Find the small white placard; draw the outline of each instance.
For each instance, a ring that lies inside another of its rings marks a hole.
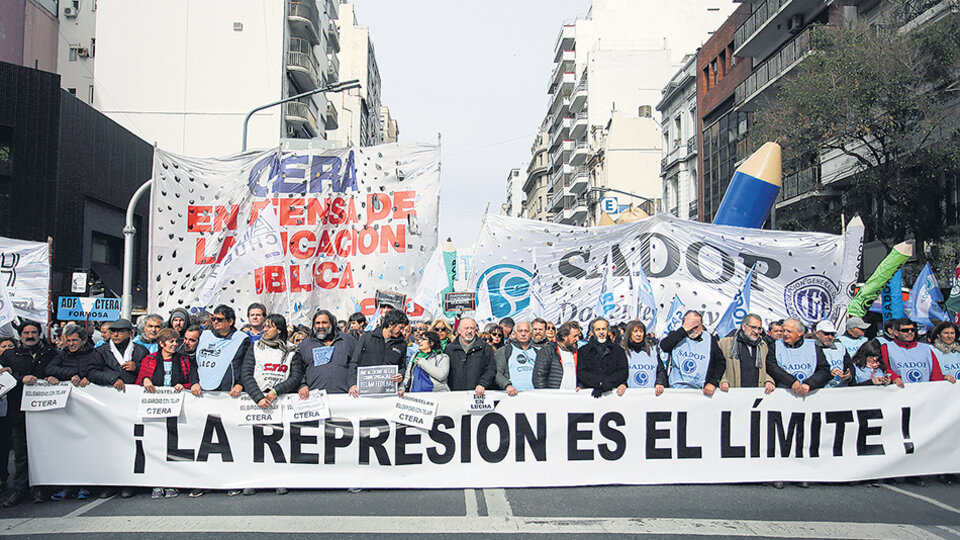
[[[0,396],[6,395],[9,391],[13,389],[17,384],[16,378],[9,372],[0,373]]]
[[[178,417],[182,411],[185,391],[178,392],[172,388],[164,387],[157,387],[155,393],[149,393],[144,391],[141,396],[137,411],[137,417],[142,419]]]
[[[259,407],[248,395],[244,394],[238,398],[239,415],[238,420],[238,425],[250,425],[281,424],[283,420],[283,412],[278,401],[266,409]]]
[[[65,408],[73,385],[68,382],[61,382],[55,385],[39,379],[36,383],[29,385],[24,385],[21,404],[21,411],[28,411],[35,412]]]
[[[398,374],[398,368],[394,365],[383,365],[377,366],[358,367],[357,380],[358,391],[360,395],[368,396],[373,395],[396,395],[398,388],[398,384],[391,379]]]
[[[486,393],[482,396],[478,397],[475,393],[470,393],[467,397],[467,401],[466,408],[469,413],[475,413],[484,414],[488,412],[492,412],[494,410],[495,406],[491,398]]]
[[[396,423],[403,424],[427,430],[433,429],[432,428],[438,406],[438,402],[434,399],[426,397],[419,393],[413,394],[406,394],[397,398],[390,419]]]
[[[301,399],[297,393],[290,394],[286,405],[288,409],[285,414],[286,420],[293,423],[327,419],[331,417],[329,402],[326,390],[311,390],[307,399]]]

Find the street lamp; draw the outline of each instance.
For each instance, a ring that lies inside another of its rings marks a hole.
[[[243,123],[242,138],[242,151],[246,152],[247,146],[248,123],[253,114],[261,110],[284,103],[296,100],[303,97],[311,96],[315,94],[327,92],[340,92],[351,89],[362,87],[358,79],[340,82],[312,90],[276,101],[259,106],[249,111],[246,116]]]

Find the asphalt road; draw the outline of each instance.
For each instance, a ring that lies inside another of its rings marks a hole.
[[[960,486],[941,485],[931,478],[926,489],[903,483],[878,487],[822,484],[805,489],[789,485],[781,491],[762,485],[617,486],[572,488],[445,490],[374,490],[352,493],[342,490],[295,490],[281,497],[270,491],[232,497],[218,491],[193,500],[183,494],[173,499],[151,500],[147,492],[130,499],[113,498],[27,504],[0,510],[0,535],[25,538],[56,537],[167,538],[257,538],[308,534],[329,538],[367,538],[378,534],[413,538],[492,537],[558,537],[581,538],[588,535],[673,537],[685,535],[712,538],[960,538]]]

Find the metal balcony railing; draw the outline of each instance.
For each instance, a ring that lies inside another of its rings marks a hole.
[[[299,30],[302,28],[313,43],[319,43],[318,28],[319,24],[318,13],[310,3],[295,1],[291,1],[288,5],[287,13],[288,19],[293,27]]]
[[[759,29],[771,18],[779,11],[782,6],[794,0],[766,0],[762,2],[754,4],[756,7],[748,18],[736,29],[734,37],[734,50],[738,49]]]
[[[810,29],[808,28],[795,37],[754,70],[752,74],[736,87],[735,94],[735,103],[742,104],[749,100],[770,81],[778,79],[783,73],[793,67],[796,62],[804,57],[812,48],[810,37]]]

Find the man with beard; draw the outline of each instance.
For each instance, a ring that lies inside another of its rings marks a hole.
[[[181,307],[179,307],[172,310],[168,322],[168,327],[176,331],[182,340],[184,333],[189,324],[190,317],[188,311]]]
[[[299,345],[300,357],[304,367],[304,377],[299,389],[300,398],[308,398],[310,390],[325,390],[329,394],[345,393],[349,390],[348,379],[348,365],[356,346],[356,341],[350,333],[340,331],[336,318],[329,310],[320,309],[315,312],[312,322],[313,329],[312,335],[304,339]]]
[[[87,374],[88,379],[95,384],[105,386],[112,386],[120,391],[125,391],[125,385],[135,383],[141,360],[150,353],[145,347],[131,340],[133,327],[129,320],[119,319],[111,324],[111,338],[104,346],[97,348],[98,356]]]
[[[578,349],[577,344],[580,337],[580,327],[573,322],[568,322],[558,327],[556,335],[557,343],[551,343],[541,347],[536,359],[533,377],[534,387],[538,389],[558,389],[572,391],[580,390],[577,386],[577,361]]]
[[[401,383],[405,369],[406,351],[406,345],[402,330],[410,323],[407,317],[401,310],[390,308],[382,317],[380,326],[369,332],[364,333],[358,341],[349,363],[348,380],[349,393],[355,397],[359,397],[359,390],[357,386],[357,367],[392,365],[397,366],[397,373],[393,378],[394,382]]]
[[[496,362],[493,349],[484,339],[478,339],[478,326],[476,320],[469,318],[465,318],[460,320],[459,329],[459,336],[454,338],[445,348],[445,352],[450,359],[450,368],[448,378],[448,384],[452,391],[474,391],[477,396],[482,396],[487,388],[491,388],[495,381],[496,371]]]
[[[578,386],[582,388],[592,388],[592,396],[597,399],[605,392],[616,389],[618,395],[622,395],[626,389],[627,378],[629,370],[624,350],[608,336],[609,330],[609,323],[604,317],[597,317],[590,324],[591,336],[587,344],[579,348],[578,354],[577,371]]]
[[[541,318],[535,318],[531,324],[531,342],[533,347],[538,351],[544,345],[549,342],[546,335],[547,325],[547,321]]]
[[[822,351],[830,367],[832,378],[824,387],[831,388],[849,385],[854,369],[851,358],[847,353],[846,348],[835,341],[837,332],[833,323],[828,320],[822,320],[815,325],[816,344]]]
[[[178,353],[189,357],[194,363],[196,359],[196,353],[199,343],[199,339],[203,330],[200,326],[194,325],[187,328],[183,333],[183,341],[178,349]]]
[[[29,485],[27,443],[25,425],[25,415],[20,409],[23,385],[29,385],[48,377],[46,369],[56,356],[58,351],[40,338],[41,324],[25,320],[20,327],[20,346],[6,351],[0,357],[0,365],[11,368],[13,375],[19,383],[8,394],[8,413],[13,419],[12,440],[14,452],[15,466],[13,485],[13,491],[4,503],[4,507],[15,506],[26,500],[31,491]],[[45,502],[40,487],[35,487],[32,492],[33,502],[38,503]]]
[[[726,360],[726,368],[721,378],[719,387],[721,391],[726,392],[732,387],[737,388],[759,387],[764,389],[766,394],[771,393],[776,387],[773,377],[768,374],[766,365],[769,351],[769,345],[763,337],[762,319],[756,314],[748,314],[743,317],[740,327],[734,336],[728,336],[719,340],[719,346]]]
[[[232,397],[239,397],[244,388],[240,382],[242,362],[250,342],[246,334],[238,331],[235,326],[235,311],[228,306],[220,304],[216,307],[211,318],[212,330],[204,331],[200,337],[196,356],[200,386],[203,391],[229,391]]]
[[[510,396],[514,396],[520,391],[534,389],[532,375],[537,352],[531,341],[531,327],[530,323],[523,321],[516,324],[512,339],[495,352],[496,371],[495,382],[498,387],[506,391]]]

